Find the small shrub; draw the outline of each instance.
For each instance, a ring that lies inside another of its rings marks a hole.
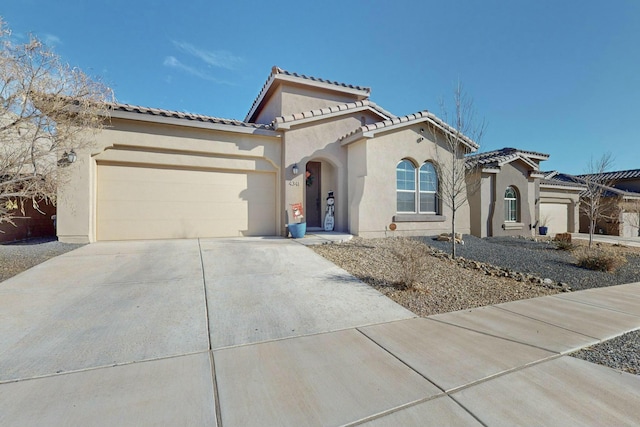
[[[426,246],[420,242],[407,238],[401,238],[401,248],[392,252],[393,256],[400,262],[400,270],[398,273],[399,280],[396,286],[401,289],[417,289],[420,282],[420,278],[423,270],[424,257],[427,256],[426,251]]]
[[[555,241],[556,249],[565,251],[569,251],[573,250],[575,246],[569,241],[563,240]]]
[[[610,272],[614,271],[625,263],[626,263],[626,258],[621,254],[611,251],[596,249],[589,250],[587,249],[582,249],[576,256],[578,266],[592,270]]]

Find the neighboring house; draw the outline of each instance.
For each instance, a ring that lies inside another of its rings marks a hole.
[[[618,171],[599,174],[572,175],[555,173],[554,179],[569,183],[576,183],[584,187],[586,179],[591,179],[603,187],[603,217],[596,224],[596,233],[626,237],[635,237],[640,236],[640,170],[628,170],[626,171]],[[580,211],[579,231],[583,233],[589,233],[589,220],[585,212]],[[581,197],[587,197],[586,193],[582,192]]]
[[[312,230],[322,227],[328,192],[333,191],[335,198],[335,230],[367,237],[391,235],[436,234],[450,230],[450,211],[436,196],[438,190],[437,159],[445,163],[453,156],[442,141],[444,133],[454,130],[426,110],[399,118],[369,100],[370,89],[297,74],[274,68],[243,121],[233,120],[120,104],[113,105],[109,126],[99,133],[91,150],[79,152],[68,184],[59,190],[58,238],[66,242],[88,242],[110,240],[286,235],[288,223],[293,222],[292,205],[301,204],[307,227]],[[470,233],[469,208],[457,210],[457,231]],[[479,146],[464,136],[461,142],[466,152],[474,152]]]
[[[540,180],[539,219],[539,226],[546,226],[548,229],[548,235],[552,235],[569,232],[574,233],[579,231],[580,207],[580,194],[586,188],[582,184],[566,180],[560,178],[558,172],[553,171],[544,173],[544,178]]]
[[[39,203],[38,209],[34,209],[31,199],[24,200],[24,214],[21,212],[21,200],[12,199],[11,201],[4,201],[4,204],[11,203],[16,216],[12,219],[13,224],[7,222],[0,224],[0,242],[10,242],[39,237],[51,237],[55,236],[54,217],[56,213],[56,207],[52,204],[43,201]]]
[[[547,154],[510,148],[503,148],[498,150],[470,155],[466,159],[471,171],[467,177],[468,187],[475,190],[469,196],[469,203],[471,211],[470,233],[477,237],[498,236],[535,236],[539,217],[540,181],[544,176],[540,169],[540,162],[549,158]]]

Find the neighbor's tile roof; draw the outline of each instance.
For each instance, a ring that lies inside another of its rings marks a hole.
[[[481,153],[479,153],[468,156],[469,161],[475,162],[483,166],[496,166],[504,164],[514,160],[520,157],[536,158],[541,160],[545,160],[549,158],[548,154],[531,151],[521,150],[514,148],[507,147],[502,149]]]
[[[261,129],[272,129],[271,125],[249,123],[232,119],[227,119],[190,113],[167,110],[119,103],[115,103],[110,106],[110,111],[118,111],[136,113],[144,115],[173,118],[194,121],[243,127]]]
[[[584,177],[591,176],[594,180],[599,181],[615,181],[623,179],[640,179],[640,169],[632,169],[634,170],[617,171],[607,172],[599,174],[586,174],[578,175],[578,177]]]
[[[558,173],[557,171],[553,171],[549,172],[543,172],[544,178],[540,180],[540,184],[544,184],[548,186],[554,186],[571,187],[577,190],[584,189],[584,184],[582,184],[576,180],[570,179],[570,176]]]
[[[442,128],[445,132],[454,133],[458,131],[446,123],[432,113],[426,110],[424,110],[419,112],[399,117],[394,117],[388,120],[362,126],[340,138],[340,142],[353,137],[358,134],[379,130],[404,123],[409,124],[414,122],[431,121]],[[473,149],[477,149],[479,145],[466,136],[461,134],[460,139],[468,146]]]
[[[257,107],[269,89],[276,75],[282,75],[296,78],[304,81],[304,80],[336,86],[337,89],[347,89],[359,91],[366,93],[368,95],[371,91],[370,87],[366,87],[338,82],[291,72],[282,69],[276,66],[273,66],[270,74],[260,91],[258,95],[254,100],[248,113],[245,120],[249,120],[254,113]]]
[[[560,181],[560,185],[566,185],[571,183],[580,185],[584,188],[586,184],[585,179],[581,176],[577,176],[561,173],[553,172],[548,175],[553,176],[549,179],[556,181]],[[640,197],[640,193],[629,191],[621,190],[614,187],[604,185],[600,184],[596,184],[600,187],[604,189],[603,197],[619,196],[627,198],[627,197],[635,199]],[[583,196],[587,193],[584,191],[579,195]]]
[[[376,104],[368,100],[363,100],[350,103],[347,103],[324,108],[277,117],[274,119],[274,123],[280,124],[294,122],[296,121],[313,117],[318,117],[339,112],[352,110],[363,107],[369,107],[386,117],[393,118],[396,116],[380,107]]]

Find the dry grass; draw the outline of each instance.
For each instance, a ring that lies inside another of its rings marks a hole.
[[[627,262],[625,255],[621,251],[609,248],[601,248],[589,249],[585,247],[581,247],[573,250],[573,256],[576,258],[578,266],[592,270],[598,271],[613,272]]]

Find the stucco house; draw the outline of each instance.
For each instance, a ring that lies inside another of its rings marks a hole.
[[[540,180],[540,192],[539,225],[547,226],[549,235],[554,235],[558,233],[574,233],[579,232],[580,225],[580,196],[585,188],[583,184],[566,180],[560,179],[558,172],[553,171],[544,173],[544,178]]]
[[[640,237],[640,170],[628,170],[608,172],[600,174],[572,175],[554,172],[550,175],[554,181],[566,184],[582,186],[581,197],[589,197],[585,192],[585,180],[588,179],[601,186],[603,201],[603,218],[597,220],[595,233],[627,237]],[[583,233],[589,233],[589,220],[585,212],[581,210],[579,214],[579,231]]]
[[[549,155],[532,151],[527,151],[514,148],[504,148],[497,150],[467,156],[467,162],[472,172],[467,175],[468,184],[475,189],[468,195],[471,214],[470,232],[476,237],[498,236],[535,236],[539,216],[540,180],[544,176],[540,170],[540,162],[548,159]]]
[[[371,89],[293,73],[274,67],[243,121],[234,120],[121,104],[112,105],[109,125],[96,136],[92,149],[77,152],[77,161],[68,166],[72,175],[67,185],[60,189],[58,201],[58,238],[65,242],[89,242],[107,240],[286,235],[288,223],[293,222],[291,206],[300,204],[309,230],[321,228],[329,190],[335,196],[335,230],[368,237],[389,235],[434,234],[449,231],[450,212],[437,198],[438,180],[436,159],[447,161],[452,155],[442,140],[444,133],[455,131],[430,112],[423,111],[401,117],[394,115],[369,100]],[[466,206],[457,212],[457,230],[464,233],[470,233],[470,212]],[[475,142],[463,136],[460,140],[465,152],[474,152],[478,147]]]

